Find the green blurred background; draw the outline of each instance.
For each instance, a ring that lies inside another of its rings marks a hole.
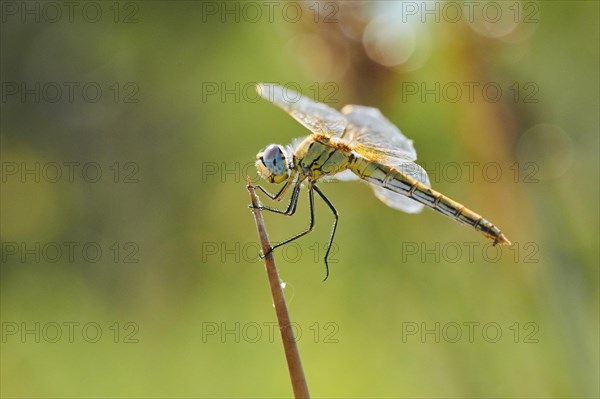
[[[257,258],[257,235],[244,182],[247,174],[258,181],[253,165],[256,152],[272,142],[285,144],[307,132],[282,111],[255,96],[254,82],[278,82],[337,108],[349,103],[376,106],[415,143],[421,164],[428,170],[434,187],[496,223],[515,244],[499,253],[483,237],[429,210],[413,216],[386,208],[364,184],[331,183],[320,186],[341,213],[330,278],[324,283],[323,251],[330,233],[331,213],[318,200],[316,232],[276,254],[309,386],[314,397],[549,397],[599,397],[598,263],[599,7],[596,1],[509,2],[433,3],[412,2],[322,3],[148,1],[85,3],[2,2],[1,38],[1,146],[2,168],[1,219],[1,395],[15,398],[290,397],[291,388],[264,268]],[[267,227],[274,243],[300,230],[309,222],[304,192],[295,218],[266,215]]]

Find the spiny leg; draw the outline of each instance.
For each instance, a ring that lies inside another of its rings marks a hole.
[[[278,201],[280,201],[283,197],[291,185],[293,179],[289,179],[286,183],[281,189],[278,193],[274,194],[271,193],[261,186],[262,185],[250,186],[254,189],[258,189],[264,193],[266,195],[273,200]]]
[[[271,247],[268,253],[263,256],[267,256],[270,253],[275,249],[279,247],[287,244],[297,239],[302,237],[312,231],[314,226],[314,196],[312,186],[309,186],[308,193],[309,197],[310,219],[309,227],[304,231],[294,236],[275,245]]]
[[[312,187],[328,206],[332,212],[335,217],[331,234],[330,238],[325,255],[324,260],[326,268],[326,275],[323,281],[327,280],[329,275],[328,258],[333,242],[336,230],[339,217],[338,213],[335,207],[316,185]]]
[[[259,206],[258,209],[288,216],[292,216],[295,213],[298,201],[300,188],[301,188],[301,182],[297,182],[295,186],[289,203],[286,210],[281,210],[274,208],[263,206]],[[250,208],[253,208],[253,205],[249,205]]]

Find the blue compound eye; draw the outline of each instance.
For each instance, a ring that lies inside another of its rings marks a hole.
[[[285,160],[285,156],[283,151],[281,147],[273,144],[267,147],[263,153],[263,162],[268,169],[275,175],[281,175],[285,174],[287,169]]]

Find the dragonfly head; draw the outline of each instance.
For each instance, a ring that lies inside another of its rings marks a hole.
[[[287,158],[285,150],[281,145],[271,144],[264,150],[258,153],[257,156],[256,167],[260,175],[268,181],[272,183],[280,184],[289,178],[290,172],[287,161]]]

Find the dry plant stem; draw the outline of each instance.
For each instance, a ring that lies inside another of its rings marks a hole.
[[[258,201],[248,176],[248,188],[253,208],[253,212],[262,248],[263,254],[267,254],[264,259],[266,269],[279,326],[287,362],[295,398],[309,398],[309,393],[301,362],[301,361],[284,296],[272,252],[269,253],[271,249],[261,211],[258,207]]]

